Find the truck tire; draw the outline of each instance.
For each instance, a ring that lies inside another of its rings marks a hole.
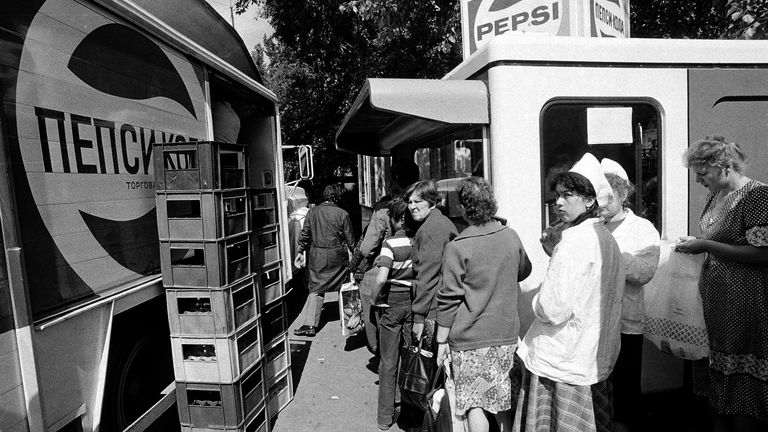
[[[154,299],[120,314],[114,318],[102,412],[102,432],[117,432],[122,431],[138,418],[160,399],[161,393],[174,379],[169,334],[164,295]],[[178,430],[178,417],[176,409],[169,409],[148,431]]]

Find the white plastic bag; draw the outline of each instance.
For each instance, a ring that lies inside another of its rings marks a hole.
[[[709,353],[708,338],[703,313],[702,302],[698,286],[702,265],[705,258],[704,254],[685,254],[674,251],[675,242],[662,242],[660,249],[659,265],[654,277],[645,287],[645,337],[652,342],[662,351],[683,359],[694,360],[707,357]]]
[[[351,336],[363,329],[362,310],[362,306],[358,286],[353,282],[347,282],[340,288],[338,300],[339,302],[339,312],[342,334],[344,336]]]
[[[452,416],[452,423],[453,427],[452,432],[468,432],[468,425],[466,416],[458,415],[456,409],[457,409],[456,400],[455,386],[452,375],[450,355],[445,358],[443,362],[445,369],[445,393],[449,400]]]

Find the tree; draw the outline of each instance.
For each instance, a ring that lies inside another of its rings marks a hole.
[[[631,1],[631,37],[672,38],[753,39],[766,39],[766,25],[768,18],[768,3],[764,0],[717,0],[707,1],[685,0],[655,0],[651,1]]]
[[[262,0],[237,0],[236,11],[241,14],[252,2],[261,7],[262,15],[272,25],[274,32],[253,54],[267,84],[278,96],[281,104],[282,140],[285,145],[311,144],[315,149],[316,175],[322,180],[355,173],[356,159],[351,155],[335,151],[335,133],[367,77],[440,78],[461,61],[460,0]],[[632,37],[696,38],[766,38],[765,24],[768,19],[768,3],[763,0],[636,0],[631,3]]]
[[[236,7],[240,13],[252,2],[257,4],[274,29],[273,36],[265,39],[262,50],[256,49],[253,55],[269,88],[277,94],[281,104],[282,139],[285,145],[311,144],[314,148],[316,174],[321,181],[356,173],[356,157],[335,150],[335,133],[367,77],[439,78],[461,61],[458,33],[458,0],[433,0],[415,3],[405,0],[353,1],[329,0],[238,0]]]
[[[766,39],[768,32],[765,27],[768,25],[768,3],[764,0],[730,0],[726,1],[720,0],[716,3],[724,3],[727,8],[727,16],[730,21],[725,33],[729,38],[742,39]]]

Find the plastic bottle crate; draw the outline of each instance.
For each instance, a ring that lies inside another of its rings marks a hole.
[[[259,282],[259,302],[262,307],[267,305],[281,298],[284,294],[284,286],[281,280],[280,266],[274,264],[271,268],[264,269],[258,274]]]
[[[205,427],[199,427],[188,425],[181,425],[181,431],[184,432],[268,432],[269,428],[269,423],[267,420],[266,405],[264,402],[261,407],[251,415],[252,417],[243,422],[240,426],[232,427],[215,428]]]
[[[264,365],[265,377],[269,380],[279,375],[290,366],[290,352],[289,341],[285,334],[265,346],[265,355],[263,363]]]
[[[156,196],[159,239],[168,240],[213,240],[244,233],[250,231],[250,222],[247,190],[242,190],[219,192],[157,192]]]
[[[179,418],[182,425],[198,428],[237,428],[244,424],[254,424],[247,421],[256,413],[256,419],[259,415],[259,410],[265,406],[265,383],[262,369],[260,363],[232,384],[213,383],[193,383],[180,381],[176,381],[177,406],[179,413]],[[259,425],[254,425],[257,431]]]
[[[276,199],[275,195],[276,193],[274,189],[253,189],[251,192],[251,199],[253,223],[254,229],[263,228],[275,225],[277,222],[277,215],[275,203]]]
[[[280,249],[279,234],[276,226],[252,233],[256,240],[253,243],[254,268],[262,268],[278,262],[280,259]]]
[[[181,431],[184,432],[268,432],[269,428],[269,423],[267,420],[266,403],[262,402],[261,407],[251,414],[249,418],[242,423],[240,426],[217,428],[205,427],[198,427],[191,425],[181,425]]]
[[[287,329],[287,317],[284,302],[278,302],[262,310],[263,311],[261,319],[262,335],[265,346],[270,344],[281,336],[283,336]]]
[[[237,380],[240,375],[247,371],[260,360],[262,353],[259,332],[260,328],[258,320],[240,330],[226,337],[199,337],[171,336],[171,345],[175,377],[177,381],[214,383],[231,383]]]
[[[189,191],[204,190],[217,190],[243,188],[247,185],[246,176],[247,171],[245,146],[241,144],[224,143],[209,141],[199,141],[197,142],[169,143],[155,143],[153,149],[154,167],[156,186],[156,190],[185,190]]]
[[[251,274],[251,238],[249,233],[234,237],[212,241],[192,241],[160,240],[161,266],[164,286],[178,288],[188,287],[193,288],[216,288],[231,284]]]
[[[254,320],[258,315],[258,303],[256,293],[256,280],[252,275],[242,280],[219,289],[204,288],[200,289],[167,289],[166,294],[170,333],[175,336],[225,336],[241,328]]]
[[[267,403],[268,411],[270,418],[273,418],[290,403],[294,396],[292,378],[290,367],[273,380],[268,380]]]

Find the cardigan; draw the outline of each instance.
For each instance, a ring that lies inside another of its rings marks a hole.
[[[520,324],[517,308],[518,297],[520,290],[519,282],[530,274],[530,262],[520,239],[515,231],[494,221],[478,225],[471,225],[446,246],[444,254],[442,285],[437,293],[438,304],[436,324],[451,329],[448,338],[451,349],[455,351],[471,350],[493,346],[517,344]]]

